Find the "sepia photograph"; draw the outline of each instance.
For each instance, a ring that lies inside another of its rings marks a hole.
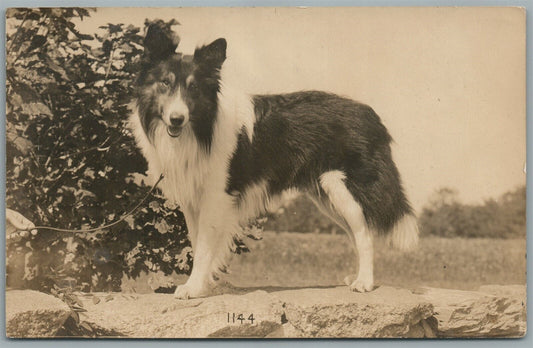
[[[118,8],[35,7],[6,9],[5,206],[6,275],[5,308],[7,338],[269,338],[521,338],[526,334],[526,9],[518,7],[235,7]]]

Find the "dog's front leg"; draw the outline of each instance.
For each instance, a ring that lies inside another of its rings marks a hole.
[[[183,208],[183,212],[187,228],[188,236],[193,252],[194,256],[196,245],[196,241],[198,229],[199,219],[199,215],[198,210],[194,209],[195,208],[191,206],[187,206]]]
[[[208,295],[215,280],[215,274],[225,267],[231,252],[231,248],[233,244],[233,237],[239,228],[238,221],[238,216],[233,206],[232,197],[226,194],[221,194],[214,196],[210,196],[207,202],[201,206],[199,217],[199,224],[193,249],[194,255],[193,267],[191,275],[185,284],[178,286],[175,292],[175,297],[181,299],[185,299],[204,296]]]

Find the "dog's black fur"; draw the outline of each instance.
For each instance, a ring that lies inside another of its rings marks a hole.
[[[341,170],[347,174],[346,185],[357,201],[362,205],[367,223],[381,233],[386,233],[404,215],[413,212],[403,192],[397,168],[392,160],[390,147],[391,137],[375,112],[369,106],[325,92],[308,91],[278,95],[257,95],[253,97],[256,120],[253,131],[253,140],[251,144],[244,128],[239,136],[238,145],[231,161],[227,192],[233,194],[245,192],[246,188],[265,179],[268,184],[268,191],[273,195],[281,193],[284,189],[317,190],[316,181],[321,174],[333,170]]]

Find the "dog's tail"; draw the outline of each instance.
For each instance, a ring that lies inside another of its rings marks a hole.
[[[388,235],[388,240],[390,245],[395,248],[401,251],[410,251],[414,250],[417,246],[419,241],[419,231],[416,218],[412,213],[408,213],[398,220]]]

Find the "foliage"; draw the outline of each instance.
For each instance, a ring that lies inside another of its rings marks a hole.
[[[77,8],[35,8],[31,9],[8,9],[7,14],[7,59],[6,188],[6,206],[24,215],[36,224],[74,229],[91,226],[99,226],[117,220],[149,191],[142,181],[147,165],[139,152],[127,127],[128,107],[132,93],[132,82],[138,58],[142,52],[140,29],[132,25],[110,24],[100,27],[100,34],[89,35],[78,32],[74,20],[88,16],[92,10]],[[172,272],[185,273],[190,271],[191,253],[182,215],[174,206],[169,206],[160,195],[154,195],[150,204],[133,217],[109,229],[93,233],[67,234],[45,231],[25,236],[8,245],[8,285],[48,289],[55,283],[69,283],[69,279],[75,278],[77,287],[86,290],[119,290],[122,276],[137,277],[141,271],[160,270],[167,274]],[[25,282],[19,282],[22,273]]]
[[[457,198],[457,192],[448,188],[444,188],[437,191],[420,215],[419,222],[422,235],[433,235],[445,237],[477,237],[508,238],[525,237],[526,231],[526,188],[522,187],[505,194],[498,200],[490,199],[479,205],[461,204]]]
[[[505,194],[497,200],[491,199],[480,205],[471,205],[459,203],[458,194],[455,190],[448,188],[441,188],[431,197],[419,216],[419,224],[422,235],[433,235],[445,237],[474,237],[513,238],[525,236],[526,226],[526,195],[525,186]],[[342,230],[328,218],[321,214],[310,200],[303,196],[298,196],[277,212],[270,215],[265,227],[266,230],[310,233],[336,233]]]

